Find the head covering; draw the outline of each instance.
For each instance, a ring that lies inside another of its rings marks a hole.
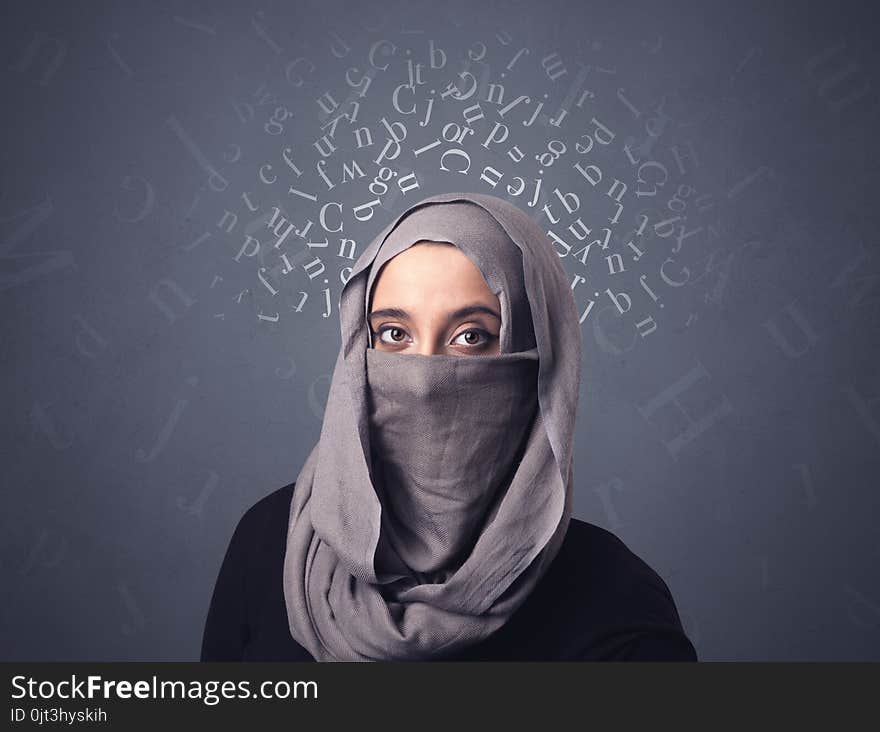
[[[580,384],[581,346],[578,314],[565,271],[544,232],[524,213],[506,201],[485,194],[449,193],[422,199],[391,222],[360,255],[340,296],[341,347],[335,365],[320,436],[298,475],[292,499],[283,572],[283,587],[291,636],[318,661],[439,659],[485,639],[504,625],[545,574],[562,543],[571,516],[573,436]],[[419,241],[444,241],[459,247],[476,265],[501,304],[500,354],[469,356],[396,353],[372,349],[368,313],[373,286],[385,262]]]

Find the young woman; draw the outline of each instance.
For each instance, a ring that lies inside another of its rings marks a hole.
[[[257,502],[239,521],[220,571],[203,635],[202,660],[697,660],[665,581],[610,531],[572,517],[574,428],[580,387],[581,339],[578,314],[565,271],[549,240],[527,215],[501,199],[481,194],[455,193],[430,197],[412,206],[381,232],[359,257],[340,297],[341,340],[320,435],[295,481]]]

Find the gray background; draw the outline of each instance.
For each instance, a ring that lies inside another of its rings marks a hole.
[[[347,259],[338,256],[339,235],[355,239],[358,253],[395,213],[422,196],[454,189],[506,196],[551,229],[541,206],[549,202],[560,237],[578,214],[594,234],[613,229],[605,251],[593,246],[586,263],[563,256],[581,310],[600,292],[583,323],[584,373],[577,437],[575,515],[614,531],[667,580],[701,660],[880,660],[880,537],[876,521],[880,456],[880,280],[876,232],[878,69],[871,4],[461,2],[457,3],[186,2],[20,4],[5,8],[2,29],[3,138],[0,201],[0,295],[3,313],[2,657],[9,660],[197,659],[210,592],[233,527],[248,505],[294,479],[316,439],[339,336],[335,308]],[[353,208],[368,201],[385,139],[382,117],[409,128],[399,156],[386,164],[401,178],[414,171],[420,187],[404,194],[393,184],[368,222],[355,220]],[[317,174],[319,128],[330,120],[315,101],[327,91],[343,112],[360,103],[355,122],[340,120],[327,170],[335,185],[330,191]],[[292,234],[283,244],[295,270],[282,276],[265,215],[276,205],[300,227],[311,217],[316,249]],[[485,113],[461,145],[472,160],[466,175],[460,153],[439,158],[453,143],[413,155],[478,101]],[[471,99],[438,99],[430,125],[421,126],[429,89],[468,88],[462,70],[480,81]],[[424,84],[400,93],[400,105],[418,104],[418,115],[403,116],[392,105],[393,88],[408,81],[407,57],[423,64]],[[678,240],[662,225],[677,190],[693,191],[678,223],[698,232]],[[330,200],[343,205],[344,234],[317,229],[317,208]],[[536,206],[505,191],[517,177],[545,184]],[[368,49],[383,37],[397,46],[383,72],[369,66]],[[489,83],[505,84],[505,104],[521,94],[531,98],[500,117]],[[616,138],[581,154],[596,117]],[[607,190],[616,178],[627,186],[618,223]],[[581,209],[569,217],[552,189],[578,194]],[[509,141],[482,146],[497,120],[509,125]],[[259,255],[236,258],[248,232],[263,243]],[[572,166],[599,165],[603,180],[595,188]],[[555,139],[567,150],[544,168],[537,160]],[[448,56],[445,68],[430,69],[429,39]],[[620,314],[604,289],[631,296],[630,310]],[[343,165],[357,159],[364,176],[341,183]],[[374,145],[357,148],[353,128],[370,127]],[[312,281],[303,266],[319,255],[327,271]],[[495,189],[479,177],[487,165],[505,176]],[[364,97],[345,80],[372,71]],[[280,156],[289,146],[303,175],[296,177]],[[617,252],[626,270],[610,272],[605,257]],[[317,203],[287,193],[292,184],[316,195]],[[258,172],[267,162],[279,180],[265,185]],[[218,225],[227,210],[239,217],[230,232]],[[259,266],[273,276],[275,295],[257,277]],[[524,125],[541,99],[546,103],[531,125]],[[514,144],[525,154],[517,163],[507,153]]]

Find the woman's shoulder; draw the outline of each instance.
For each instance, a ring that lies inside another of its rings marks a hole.
[[[230,564],[241,567],[242,571],[252,571],[251,568],[264,566],[264,556],[282,551],[281,545],[286,542],[287,529],[294,484],[290,483],[261,497],[251,504],[239,517],[228,544],[227,554]]]
[[[675,601],[667,583],[656,570],[615,533],[598,525],[572,517],[562,545],[548,573],[550,595],[563,595],[573,623],[590,630],[590,644],[618,644],[613,653],[621,656],[636,649],[642,654],[648,654],[647,644],[675,645],[683,657],[697,657],[692,645],[685,634]],[[626,639],[627,649],[621,644]]]
[[[271,649],[282,648],[280,644],[291,641],[282,633],[275,632],[276,627],[283,627],[283,617],[276,612],[279,607],[284,608],[278,580],[282,569],[286,532],[293,487],[291,483],[256,500],[239,518],[229,543],[216,580],[207,615],[203,634],[201,660],[242,660],[254,651],[255,643],[268,643]],[[265,617],[272,618],[272,623],[267,627]]]
[[[289,510],[295,485],[293,482],[264,495],[247,508],[239,520],[235,532],[235,536],[244,539],[252,537],[266,536],[266,532],[270,532],[273,527],[284,525],[288,524]]]
[[[572,590],[580,589],[593,603],[602,600],[612,605],[623,605],[660,612],[669,620],[678,623],[679,619],[668,585],[656,570],[615,533],[596,524],[573,517],[560,550],[553,564],[554,573]],[[638,597],[639,603],[632,602]]]
[[[257,520],[269,514],[274,514],[278,505],[285,503],[290,503],[295,485],[294,481],[265,495],[254,502],[245,512],[245,516],[249,516],[253,520]]]
[[[255,501],[245,512],[245,516],[250,516],[257,519],[275,511],[278,505],[285,503],[290,503],[295,486],[295,482],[290,483],[272,491]]]
[[[572,517],[560,554],[565,562],[576,565],[579,571],[576,575],[608,584],[619,592],[631,592],[650,586],[671,597],[667,584],[657,572],[619,536],[611,531],[596,524]]]

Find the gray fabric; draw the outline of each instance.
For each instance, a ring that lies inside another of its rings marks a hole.
[[[537,349],[493,357],[475,356],[403,354],[373,350],[367,351],[367,375],[370,397],[370,430],[376,489],[383,507],[382,536],[374,565],[381,581],[411,575],[420,582],[445,582],[458,567],[463,554],[470,550],[497,490],[511,481],[515,458],[520,454],[537,409]]]
[[[573,437],[580,383],[581,345],[578,315],[567,277],[549,240],[531,219],[508,202],[485,194],[453,193],[425,198],[392,221],[360,255],[340,297],[341,347],[336,361],[320,436],[300,471],[293,494],[282,578],[290,633],[318,661],[421,660],[438,658],[479,642],[498,630],[527,598],[559,550],[571,517]],[[371,349],[367,316],[373,283],[382,263],[421,240],[447,241],[460,247],[476,265],[502,304],[501,354],[466,356],[393,353]]]

